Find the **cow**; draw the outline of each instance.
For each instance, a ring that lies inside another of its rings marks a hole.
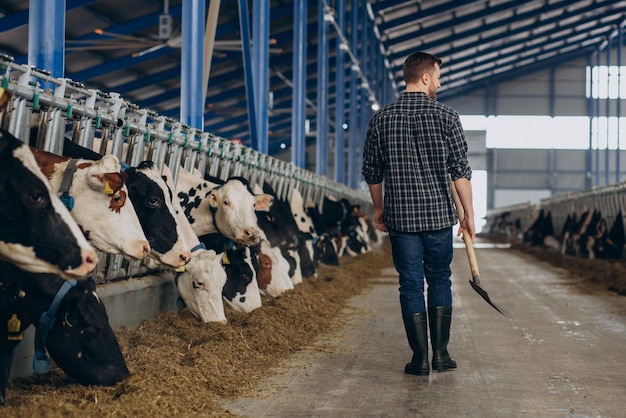
[[[301,258],[301,268],[303,277],[313,277],[317,275],[316,271],[317,265],[315,258],[315,252],[314,245],[319,239],[313,221],[307,212],[302,195],[297,188],[293,188],[289,198],[289,206],[298,231],[298,238],[308,253],[308,260],[302,253]]]
[[[267,238],[268,246],[275,255],[276,260],[279,264],[284,262],[281,258],[288,262],[287,269],[288,276],[293,286],[301,283],[304,277],[312,277],[315,272],[315,267],[306,243],[305,235],[300,230],[294,216],[290,203],[279,199],[270,185],[265,181],[262,192],[273,196],[274,204],[266,211],[257,211],[257,216],[260,226]],[[283,284],[279,294],[294,287],[280,278],[279,274],[284,271],[285,267],[278,270],[273,267],[272,282],[276,286]],[[268,249],[266,253],[270,254]]]
[[[554,236],[554,230],[551,213],[550,211],[547,212],[542,208],[533,222],[523,233],[523,242],[531,245],[532,246],[539,246],[544,245],[544,240],[550,236]]]
[[[188,247],[183,241],[172,205],[174,190],[170,189],[161,176],[160,172],[152,161],[143,161],[136,168],[123,165],[124,173],[127,178],[129,197],[133,204],[142,229],[150,245],[150,255],[156,262],[175,268],[183,266],[189,261],[191,254]],[[111,155],[104,156],[92,150],[80,146],[65,138],[63,155],[75,158],[85,158],[91,160],[99,160],[110,157]]]
[[[312,222],[318,237],[313,243],[314,247],[314,259],[315,263],[322,263],[327,265],[338,266],[339,264],[339,258],[331,236],[327,231],[325,224],[319,209],[310,202],[305,206],[305,210]]]
[[[255,195],[251,192],[247,180],[240,177],[232,177],[225,182],[215,178],[205,179],[198,175],[179,168],[176,185],[177,195],[180,200],[180,204],[197,236],[220,233],[239,245],[254,245],[259,243],[260,239],[255,210],[265,210],[273,204],[272,197],[265,194]]]
[[[253,264],[253,252],[249,246],[239,246],[233,243],[230,239],[219,233],[214,233],[205,235],[198,237],[206,249],[215,251],[221,258],[222,264],[227,276],[226,282],[223,288],[222,293],[224,300],[229,307],[239,312],[249,313],[262,306],[262,299]]]
[[[596,259],[621,259],[623,256],[626,238],[622,211],[620,210],[615,219],[610,229],[607,232],[606,224],[606,220],[603,218],[596,230],[595,240],[592,249]]]
[[[23,339],[23,331],[31,324],[36,326],[34,368],[37,373],[45,373],[49,366],[46,350],[58,366],[69,376],[84,385],[112,386],[130,375],[115,334],[110,326],[106,309],[95,290],[95,284],[90,276],[81,280],[63,280],[59,275],[30,273],[19,269],[11,263],[0,261],[0,320],[4,326],[0,327],[0,377],[0,405],[4,405],[6,400],[6,389],[11,367],[14,347]]]
[[[191,251],[184,241],[172,204],[174,191],[169,189],[153,161],[143,161],[136,167],[127,167],[129,197],[133,202],[142,227],[152,249],[151,254],[158,262],[171,267],[181,267],[188,263],[191,258]]]
[[[182,270],[176,273],[176,284],[180,297],[177,302],[180,307],[186,307],[198,318],[205,323],[216,322],[225,324],[227,320],[225,315],[222,291],[227,279],[226,272],[222,266],[222,256],[211,250],[207,250],[195,234],[180,205],[178,199],[172,199],[172,205],[185,243],[191,248],[192,256],[191,260]],[[175,190],[172,173],[168,166],[164,165],[162,171],[162,176],[167,185],[171,190]]]
[[[49,182],[38,166],[29,147],[6,130],[0,128],[0,259],[10,262],[29,272],[56,274],[65,279],[84,277],[95,268],[98,258],[97,253],[87,240],[68,210],[54,193]]]
[[[594,233],[595,227],[599,220],[598,215],[600,214],[595,210],[587,209],[579,217],[574,213],[568,216],[562,230],[562,241],[561,253],[574,256],[580,256],[586,258],[589,256],[589,250],[594,243],[589,242],[589,236]]]
[[[57,155],[36,149],[32,150],[38,165],[69,208],[72,215],[92,245],[104,253],[121,254],[130,259],[143,259],[152,249],[143,231],[132,201],[128,199],[127,176],[122,172],[118,158],[111,154],[96,161],[89,159],[78,159]]]

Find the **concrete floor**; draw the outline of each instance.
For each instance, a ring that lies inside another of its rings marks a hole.
[[[452,268],[454,311],[449,351],[458,364],[458,369],[424,377],[404,375],[404,366],[411,356],[400,316],[395,269],[386,270],[371,290],[352,299],[346,311],[350,314],[345,327],[293,357],[275,376],[264,381],[253,396],[223,406],[238,416],[262,417],[626,417],[626,298],[607,292],[582,293],[565,272],[508,249],[475,246],[483,285],[493,301],[506,310],[510,318],[503,317],[487,304],[473,291],[468,282],[471,276],[465,252],[461,243],[456,250]]]

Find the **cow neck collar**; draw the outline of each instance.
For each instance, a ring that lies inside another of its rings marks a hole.
[[[55,296],[48,310],[43,312],[39,319],[38,325],[36,328],[34,343],[35,349],[35,354],[33,360],[33,369],[38,374],[44,374],[48,372],[50,368],[49,358],[46,353],[45,345],[48,333],[52,328],[54,326],[56,314],[61,302],[67,294],[77,283],[77,280],[65,280]]]
[[[62,181],[60,186],[58,192],[61,193],[60,198],[69,211],[73,210],[74,204],[74,198],[70,195],[70,191],[72,184],[74,175],[77,169],[77,159],[70,159],[66,168],[64,172]]]

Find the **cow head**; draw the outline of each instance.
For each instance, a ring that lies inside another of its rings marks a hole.
[[[198,236],[219,232],[231,240],[242,245],[257,245],[260,239],[255,210],[267,210],[273,202],[272,197],[264,194],[255,195],[249,190],[246,179],[240,178],[233,178],[224,183],[217,179],[206,180],[199,176],[180,169],[178,173],[177,192],[180,202],[193,229]]]
[[[109,324],[106,310],[95,291],[95,284],[90,277],[76,283],[63,298],[58,306],[52,327],[48,331],[45,342],[48,352],[58,366],[66,373],[82,384],[91,385],[112,385],[130,375],[115,335]],[[39,319],[44,311],[48,311],[64,281],[57,276],[46,274],[33,274],[20,270],[10,263],[0,262],[0,319],[8,326],[0,327],[0,339],[5,342],[0,345],[0,403],[4,402],[6,387],[10,372],[13,350],[20,340],[23,331],[32,324],[38,325]],[[11,326],[7,325],[9,320],[15,323]]]
[[[193,256],[189,264],[185,266],[185,271],[179,274],[177,280],[177,287],[180,295],[188,309],[197,317],[205,323],[212,322],[226,323],[222,293],[227,277],[226,272],[222,266],[222,254],[217,254],[212,250],[194,252]]]
[[[159,171],[152,161],[144,161],[137,166],[129,168],[126,172],[129,178],[128,185],[129,195],[134,204],[142,227],[152,249],[151,255],[160,262],[168,266],[179,267],[188,263],[191,257],[191,253],[182,236],[176,217],[175,211],[172,205],[172,192],[166,184]]]
[[[0,129],[0,259],[6,260],[29,272],[57,274],[64,278],[83,277],[95,268],[97,261],[97,254],[88,242],[69,212],[53,192],[49,182],[42,173],[28,147],[8,132]]]
[[[96,292],[95,283],[89,279],[80,283],[66,295],[57,313],[57,318],[53,330],[48,333],[46,347],[51,357],[64,372],[82,384],[87,385],[95,385],[110,386],[124,379],[130,375],[115,334],[110,325],[105,307]]]
[[[227,275],[227,279],[222,292],[224,300],[228,306],[237,311],[247,313],[252,311],[261,307],[261,297],[254,269],[252,265],[250,247],[242,247],[240,248],[232,248],[225,251],[222,262]]]
[[[98,249],[106,253],[119,254],[131,259],[141,259],[147,256],[150,250],[150,246],[143,232],[133,204],[128,197],[127,176],[122,170],[118,159],[115,155],[107,155],[98,160],[80,159],[73,159],[38,150],[33,150],[37,162],[55,189],[70,196],[73,203],[71,213],[91,243]],[[71,182],[67,184],[66,176],[70,176]]]

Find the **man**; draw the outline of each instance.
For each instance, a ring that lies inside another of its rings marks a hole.
[[[413,353],[412,361],[405,366],[406,374],[427,375],[431,372],[428,357],[428,326],[433,354],[432,370],[442,371],[456,368],[456,364],[447,351],[452,313],[451,276],[450,264],[453,256],[452,228],[456,223],[457,217],[451,193],[451,178],[458,193],[465,215],[460,224],[458,235],[466,231],[475,239],[474,211],[472,201],[471,170],[467,160],[467,146],[458,113],[452,109],[436,101],[436,92],[440,85],[440,73],[441,59],[423,52],[415,52],[405,60],[403,71],[406,88],[398,100],[380,109],[372,118],[369,124],[364,151],[362,172],[369,188],[375,211],[376,228],[389,233],[394,264],[399,274],[400,305],[408,341]],[[424,299],[424,276],[427,283],[427,304]]]

